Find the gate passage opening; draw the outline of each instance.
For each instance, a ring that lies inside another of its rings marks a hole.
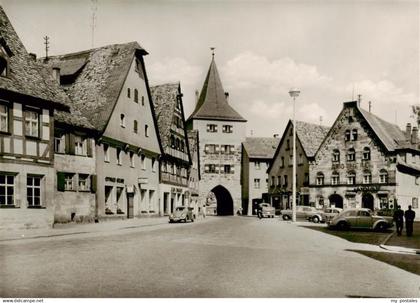
[[[234,215],[233,199],[229,191],[224,187],[220,185],[217,186],[210,191],[214,193],[215,203],[217,204],[216,208],[216,212],[218,216],[230,216]]]

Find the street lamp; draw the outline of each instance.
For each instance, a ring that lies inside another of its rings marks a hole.
[[[295,111],[296,113],[295,99],[299,96],[300,92],[297,88],[294,88],[289,91],[289,95],[293,98],[293,170],[292,197],[292,221],[296,223],[296,130]]]

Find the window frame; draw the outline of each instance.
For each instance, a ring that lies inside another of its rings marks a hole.
[[[40,121],[41,113],[40,109],[37,109],[25,107],[24,110],[24,131],[25,137],[35,138],[39,139],[41,136],[40,125]],[[30,115],[31,113],[37,115],[36,119],[33,119]],[[36,135],[32,134],[34,129],[36,129]],[[32,126],[36,121],[36,127]],[[29,125],[31,127],[28,127],[28,123]],[[29,130],[29,135],[28,133]]]
[[[0,187],[4,187],[4,194],[0,196],[0,200],[1,202],[1,197],[4,197],[4,204],[0,202],[0,207],[6,207],[4,208],[11,207],[16,207],[15,200],[15,194],[16,188],[15,190],[16,182],[15,175],[11,174],[3,173],[0,176],[4,177],[4,182],[0,183]],[[8,188],[12,188],[12,192],[10,195]],[[11,183],[9,183],[9,177],[13,178]],[[8,203],[9,198],[11,198],[11,203]]]

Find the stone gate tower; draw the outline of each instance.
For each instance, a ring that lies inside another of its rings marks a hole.
[[[219,215],[234,215],[241,206],[241,143],[245,140],[246,132],[246,120],[229,105],[229,94],[224,91],[217,69],[213,54],[212,60],[205,80],[195,108],[187,122],[190,129],[195,129],[199,131],[200,143],[200,147],[199,151],[200,161],[201,180],[199,185],[200,191],[200,198],[204,200],[207,204],[207,212],[213,213]]]

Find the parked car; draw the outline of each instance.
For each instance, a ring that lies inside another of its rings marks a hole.
[[[325,222],[327,223],[331,221],[335,216],[342,212],[343,209],[341,208],[329,207],[324,209],[321,215],[322,217],[321,222]]]
[[[266,202],[262,203],[261,203],[258,205],[257,214],[259,218],[267,217],[270,218],[274,218],[275,214],[275,208],[273,207],[268,203],[264,203]]]
[[[370,209],[366,208],[356,208],[351,209],[347,209],[343,211],[338,215],[334,217],[331,221],[327,223],[330,228],[335,228],[345,230],[351,228],[356,228],[371,229],[380,231],[384,231],[389,228],[393,226],[392,217],[387,217],[375,215]]]
[[[312,222],[317,223],[321,221],[322,219],[322,212],[318,210],[314,207],[306,206],[297,206],[296,209],[296,218],[299,218],[312,221]],[[290,220],[292,217],[292,209],[285,209],[287,210],[282,210],[281,213],[283,220]]]
[[[180,222],[185,222],[189,221],[194,222],[193,207],[179,206],[177,207],[176,207],[174,212],[169,216],[169,223]]]

